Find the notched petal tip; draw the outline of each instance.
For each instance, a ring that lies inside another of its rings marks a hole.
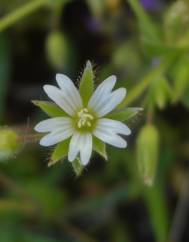
[[[127,93],[127,89],[123,87],[120,88],[116,90],[119,90],[121,96],[122,95],[124,97],[125,97]]]
[[[102,82],[103,85],[103,83],[108,86],[108,84],[111,88],[111,89],[115,86],[117,79],[116,75],[112,75],[108,77]]]
[[[44,92],[48,94],[49,90],[53,87],[55,86],[47,84],[46,84],[43,86],[43,90],[46,91]]]
[[[89,163],[90,159],[91,158],[87,159],[81,159],[81,162],[83,166],[85,166]]]
[[[58,82],[61,82],[66,80],[70,80],[71,81],[69,77],[66,75],[61,73],[57,73],[55,77],[55,78],[58,84]]]
[[[63,77],[62,79],[62,74],[61,73],[57,73],[55,76],[56,81],[58,82],[59,80],[62,81]]]
[[[111,80],[117,81],[117,76],[116,75],[112,75],[108,77],[111,78],[113,79]]]
[[[125,140],[125,145],[124,143],[123,147],[119,147],[122,148],[127,148],[127,142]]]
[[[127,126],[128,130],[127,128],[127,134],[125,135],[131,135],[132,132],[130,128]]]
[[[43,137],[39,142],[40,145],[46,147],[50,146],[47,142],[43,140]]]

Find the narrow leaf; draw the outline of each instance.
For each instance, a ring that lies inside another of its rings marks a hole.
[[[93,138],[94,150],[99,154],[106,160],[108,159],[106,149],[106,144],[100,140],[94,137]]]
[[[140,112],[143,111],[143,108],[140,108],[136,107],[134,108],[127,108],[124,110],[118,112],[110,113],[110,114],[106,116],[108,118],[117,120],[122,121],[127,121],[134,117],[135,116]]]
[[[145,11],[141,5],[139,0],[128,0],[128,2],[130,5],[136,16],[138,20],[139,27],[144,39],[151,40],[151,42],[160,42],[159,37],[160,36],[158,27],[156,25],[151,19],[150,17]]]
[[[55,104],[51,102],[46,101],[34,100],[33,99],[32,103],[37,106],[41,108],[42,110],[43,111],[48,115],[51,117],[55,117],[66,116],[68,115],[60,108]]]
[[[87,61],[86,66],[83,73],[81,78],[79,90],[80,90],[80,94],[83,100],[84,105],[88,105],[87,104],[93,92],[94,80],[94,75],[91,63],[90,61]]]
[[[59,160],[64,158],[68,153],[69,144],[69,140],[64,140],[66,141],[63,141],[56,146],[51,156],[51,158],[48,164],[48,166],[51,166],[58,162]]]

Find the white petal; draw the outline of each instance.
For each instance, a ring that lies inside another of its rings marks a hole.
[[[40,141],[40,145],[45,146],[51,146],[56,144],[68,138],[73,134],[74,130],[71,128],[68,128],[64,129],[57,129],[52,132],[51,133],[44,136]]]
[[[60,128],[71,127],[72,123],[71,124],[71,119],[66,117],[56,117],[58,118],[53,118],[47,119],[38,123],[35,127],[34,126],[35,131],[40,132],[50,132],[54,130],[55,129]]]
[[[75,132],[72,137],[69,145],[68,160],[72,162],[73,161],[74,161],[76,157],[79,152],[80,148],[80,134],[77,132]]]
[[[82,108],[82,100],[80,95],[78,91],[73,83],[70,78],[63,74],[57,74],[56,77],[57,82],[62,91],[64,96],[68,96],[66,97],[70,100],[68,101],[71,102],[79,109],[80,108]]]
[[[101,117],[107,114],[113,110],[118,104],[120,104],[125,97],[126,95],[126,89],[124,88],[120,88],[115,91],[111,93],[111,94],[106,101],[106,103],[105,103],[99,107],[96,111],[98,115],[98,117]]]
[[[97,127],[101,127],[103,129],[108,131],[112,131],[119,134],[125,135],[129,135],[131,134],[131,130],[128,127],[128,126],[119,121],[110,119],[102,118],[103,119],[99,119]]]
[[[68,101],[67,101],[65,97],[63,97],[61,90],[54,86],[50,85],[44,85],[44,90],[50,99],[51,99],[61,108],[70,115],[73,116],[75,113],[75,111]]]
[[[126,141],[118,135],[113,132],[107,132],[107,130],[104,130],[100,128],[96,128],[96,129],[93,133],[95,136],[104,142],[119,148],[125,148],[127,145]]]
[[[87,105],[93,109],[95,109],[97,105],[98,105],[103,102],[104,102],[104,98],[106,98],[107,94],[109,94],[115,85],[116,81],[116,76],[113,75],[109,77],[102,82],[97,88],[93,94],[90,100],[89,99],[89,104]]]
[[[87,165],[90,159],[92,152],[92,135],[90,134],[84,134],[81,136],[80,145],[80,154],[81,162],[83,165]]]

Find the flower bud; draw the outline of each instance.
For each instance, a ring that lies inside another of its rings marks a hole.
[[[183,36],[185,36],[185,33],[188,32],[189,28],[189,14],[188,16],[189,9],[189,2],[185,0],[179,0],[175,2],[173,2],[173,3],[170,7],[166,13],[164,20],[165,32],[167,40],[169,44],[174,44],[178,45],[183,44],[187,44],[189,40],[185,41],[183,40]]]
[[[54,31],[48,35],[46,42],[46,47],[47,57],[49,62],[55,69],[60,70],[63,68],[67,59],[67,48],[68,50],[67,42],[64,36],[61,32],[57,31]]]
[[[19,142],[19,138],[17,133],[13,130],[8,128],[1,128],[0,131],[0,161],[2,161],[10,158],[18,151],[21,146],[21,143]]]
[[[137,142],[137,159],[139,171],[139,173],[143,180],[146,185],[151,186],[153,183],[156,171],[157,162],[158,160],[158,154],[159,136],[158,132],[155,126],[151,125],[145,125],[141,130],[138,137]]]

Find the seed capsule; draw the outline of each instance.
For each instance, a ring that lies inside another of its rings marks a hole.
[[[159,135],[157,130],[155,126],[151,125],[145,125],[141,130],[138,137],[137,142],[137,158],[139,173],[143,180],[146,185],[150,186],[153,184],[156,171],[157,164],[158,158],[158,153]]]

